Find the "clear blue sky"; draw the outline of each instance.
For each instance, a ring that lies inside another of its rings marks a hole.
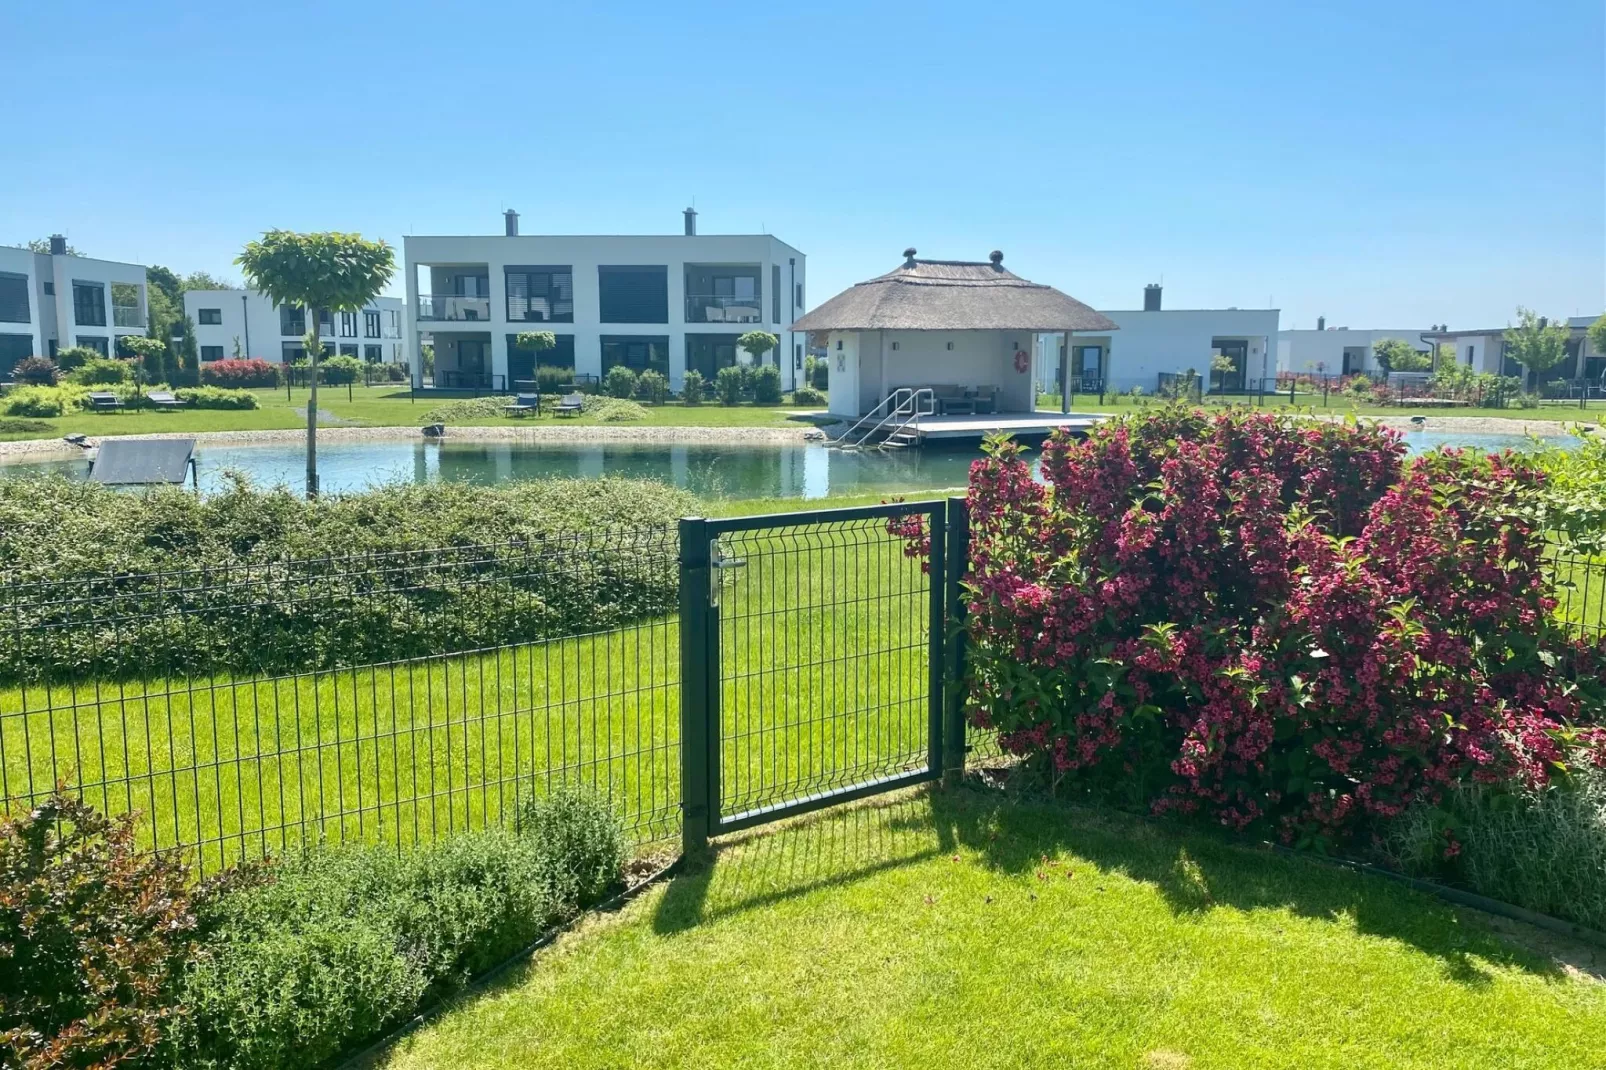
[[[405,233],[498,233],[504,207],[520,209],[525,233],[677,232],[682,208],[695,197],[704,232],[770,230],[810,255],[810,303],[895,265],[908,244],[925,256],[980,259],[1000,247],[1009,267],[1107,309],[1138,305],[1143,284],[1164,278],[1167,307],[1281,306],[1284,325],[1410,326],[1503,324],[1519,302],[1556,316],[1606,309],[1606,24],[1600,0],[1274,3],[655,4],[443,3],[79,3],[0,4],[8,84],[27,97],[11,110],[0,177],[0,243],[65,231],[88,254],[227,274],[241,244],[268,227],[354,230],[398,244]]]

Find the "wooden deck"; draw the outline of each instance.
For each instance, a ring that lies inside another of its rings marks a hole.
[[[919,421],[918,436],[921,441],[934,440],[980,439],[991,433],[1002,431],[1019,436],[1045,436],[1062,427],[1085,431],[1108,417],[1099,414],[1034,412],[975,415],[922,416]]]

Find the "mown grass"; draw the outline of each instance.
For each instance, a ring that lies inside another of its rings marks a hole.
[[[375,1061],[394,1070],[430,1067],[898,1067],[1345,1068],[1597,1068],[1606,1015],[1601,956],[1511,941],[1484,918],[1384,881],[1117,815],[990,798],[962,788],[830,812],[722,845],[707,868],[690,872],[578,932]]]
[[[93,804],[113,812],[139,810],[147,844],[197,846],[205,869],[317,836],[406,842],[503,820],[521,797],[558,779],[583,781],[608,793],[640,841],[674,837],[679,818],[679,625],[674,617],[648,620],[607,633],[269,679],[216,677],[16,687],[0,690],[0,794],[24,802],[61,780],[75,784]],[[733,534],[722,541],[726,553],[748,563],[728,573],[721,594],[720,662],[726,811],[732,813],[863,776],[902,771],[926,759],[928,581],[880,520],[772,534]]]

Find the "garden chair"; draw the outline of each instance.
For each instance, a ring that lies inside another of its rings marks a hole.
[[[91,392],[87,397],[88,406],[91,411],[116,411],[123,407],[121,400],[115,392]]]
[[[579,415],[583,412],[585,397],[582,393],[572,393],[562,397],[554,408],[554,413],[559,416],[570,415]]]
[[[539,393],[520,393],[515,396],[514,402],[504,406],[504,410],[511,416],[521,416],[532,414],[539,416],[540,397]]]
[[[978,414],[996,414],[997,408],[997,386],[983,385],[976,388],[974,399],[974,411]]]
[[[151,391],[146,393],[145,397],[153,406],[159,409],[168,409],[183,408],[186,403],[175,396],[171,391]]]

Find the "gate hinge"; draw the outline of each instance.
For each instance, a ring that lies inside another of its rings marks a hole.
[[[716,607],[720,605],[721,592],[726,574],[747,566],[747,559],[740,557],[730,556],[720,540],[715,538],[711,547],[710,592],[710,604]]]

